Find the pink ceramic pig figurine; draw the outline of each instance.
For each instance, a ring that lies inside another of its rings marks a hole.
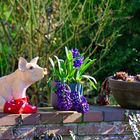
[[[20,57],[19,60],[18,65],[18,69],[14,72],[11,74],[0,78],[0,109],[1,109],[6,113],[17,113],[15,114],[24,113],[36,113],[37,111],[37,107],[33,106],[32,107],[29,103],[28,105],[28,100],[26,96],[26,91],[29,86],[44,77],[44,74],[48,74],[47,73],[46,69],[44,69],[37,65],[37,60],[38,62],[39,57],[37,57],[33,59],[28,63],[24,58]]]

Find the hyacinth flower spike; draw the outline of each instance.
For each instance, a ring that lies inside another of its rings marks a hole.
[[[72,107],[72,100],[70,96],[71,92],[71,91],[67,84],[59,82],[56,83],[57,87],[57,90],[55,92],[57,95],[58,100],[57,101],[58,109],[61,110],[67,111],[71,109]]]
[[[86,98],[84,96],[80,96],[80,94],[76,91],[74,92],[72,92],[71,95],[73,106],[73,110],[74,110],[80,113],[85,113],[89,111],[89,104],[87,102]]]

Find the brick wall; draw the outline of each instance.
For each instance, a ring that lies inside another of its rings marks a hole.
[[[91,106],[90,110],[91,111],[83,115],[79,113],[72,111],[64,112],[66,111],[55,111],[51,108],[40,108],[40,109],[39,113],[35,114],[24,114],[20,115],[14,114],[6,114],[0,113],[0,140],[5,139],[26,139],[30,140],[31,139],[37,134],[47,131],[50,133],[57,133],[63,135],[63,139],[65,140],[69,140],[70,138],[70,131],[71,131],[75,134],[76,138],[76,140],[130,140],[134,139],[131,129],[131,128],[128,122],[128,118],[125,114],[127,110],[116,107],[108,107],[110,106],[103,107],[95,106]],[[140,111],[136,113],[140,114]],[[23,122],[20,125],[19,122]]]

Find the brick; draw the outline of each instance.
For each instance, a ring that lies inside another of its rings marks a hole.
[[[26,125],[35,125],[40,124],[40,114],[38,113],[34,113],[36,114],[22,114],[21,117],[22,115],[23,124]]]
[[[49,133],[55,133],[63,135],[70,135],[70,131],[69,133],[70,130],[74,132],[75,134],[77,131],[77,126],[62,126],[58,127],[54,126],[55,127],[49,127]]]
[[[104,126],[103,124],[100,128],[100,134],[104,135],[115,134],[116,134],[116,129],[115,125],[108,124],[108,126],[106,123]]]
[[[10,139],[10,140],[14,138],[13,136],[12,129],[8,127],[2,127],[4,128],[0,128],[0,140],[3,140]]]
[[[90,135],[99,134],[100,130],[100,126],[97,124],[89,124],[85,123],[87,124],[78,125],[78,135]]]
[[[74,113],[72,114],[64,114],[63,117],[63,123],[72,123],[81,122],[82,120],[82,114],[80,113]]]
[[[14,139],[21,139],[19,140],[23,139],[21,140],[25,139],[28,139],[33,137],[35,132],[35,128],[31,127],[20,127],[16,129],[16,133],[14,134],[12,135],[14,135]]]
[[[125,115],[125,110],[127,109],[124,109],[119,106],[90,106],[90,110],[93,111],[101,111],[103,113],[103,117],[104,121],[122,121],[126,118],[124,117]]]
[[[62,124],[63,122],[63,115],[56,112],[48,112],[44,113],[40,113],[41,117],[41,123],[46,124],[51,124],[55,123],[58,124]]]
[[[87,123],[79,125],[78,126],[78,134],[81,135],[92,135],[96,134],[101,135],[113,135],[120,134],[118,135],[132,134],[132,133],[131,129],[129,125],[122,122],[112,122],[114,123],[108,122],[99,122],[101,123],[97,122],[99,123]]]
[[[132,134],[132,133],[131,129],[129,125],[122,122],[111,122],[113,123],[109,122],[111,123],[107,122],[102,122],[100,125],[100,134],[104,135],[115,134],[113,135],[118,134],[122,134],[120,135],[125,134]]]
[[[79,117],[81,116],[79,112],[79,115],[77,112],[73,111],[54,111],[52,112],[40,112],[41,118],[41,122],[43,123],[47,123],[51,124],[56,123],[61,123],[61,125],[64,121],[64,123],[71,122],[75,122],[73,121],[77,122],[81,121]],[[71,120],[70,118],[71,115]]]
[[[101,111],[95,111],[91,112],[92,111],[85,113],[84,116],[83,121],[86,122],[96,122],[103,121],[103,115]]]
[[[0,126],[14,125],[17,123],[19,116],[19,114],[8,114],[0,113]]]
[[[36,129],[35,132],[36,133],[40,132],[38,133],[47,132],[50,134],[53,133],[64,135],[70,135],[69,131],[71,130],[72,131],[75,133],[77,133],[77,126],[75,125],[70,126],[70,125],[63,126],[55,124],[51,125],[53,124],[49,125],[51,124],[47,125],[43,125],[38,127],[36,132]]]
[[[124,112],[122,111],[105,111],[103,112],[104,116],[104,121],[120,121],[124,120]]]

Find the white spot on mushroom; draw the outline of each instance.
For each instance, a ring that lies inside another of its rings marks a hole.
[[[11,108],[8,108],[8,110],[11,110]]]

